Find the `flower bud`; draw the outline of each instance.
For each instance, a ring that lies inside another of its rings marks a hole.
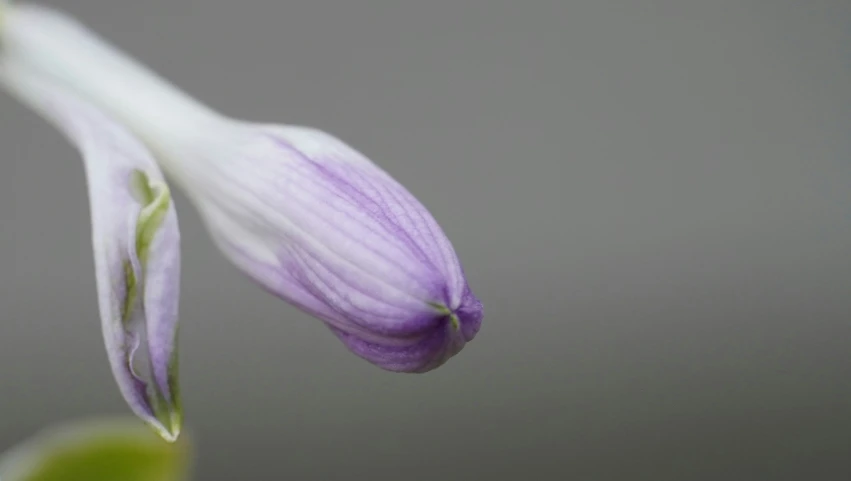
[[[169,190],[157,165],[145,147],[123,128],[99,111],[70,93],[14,65],[3,62],[0,66],[0,78],[7,87],[61,130],[83,155],[87,178],[91,213],[92,238],[99,309],[108,358],[120,391],[134,413],[145,421],[166,440],[175,441],[179,435],[182,419],[178,388],[177,346],[179,281],[180,274],[179,229]],[[136,355],[141,351],[148,358],[145,366]]]
[[[219,248],[240,269],[271,292],[324,321],[352,352],[372,363],[391,371],[426,372],[441,365],[475,336],[482,322],[482,305],[472,293],[452,245],[429,212],[408,191],[370,160],[334,136],[306,127],[253,124],[226,118],[184,93],[110,45],[70,17],[46,8],[17,6],[9,12],[4,26],[2,56],[79,93],[131,130],[153,152],[165,172],[183,189],[202,215]]]
[[[219,248],[239,267],[268,290],[326,322],[333,332],[356,354],[381,367],[392,371],[425,372],[441,365],[476,335],[482,321],[482,306],[471,291],[451,243],[428,211],[402,186],[363,155],[336,138],[315,129],[235,123],[224,125],[207,142],[197,143],[192,151],[183,150],[180,158],[196,158],[198,174],[177,176],[202,214]],[[166,168],[178,158],[162,163]]]

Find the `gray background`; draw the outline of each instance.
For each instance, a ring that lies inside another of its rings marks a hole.
[[[198,445],[198,480],[364,479],[383,480],[851,480],[851,64],[851,2],[841,0],[585,1],[330,1],[72,0],[47,2],[62,7],[199,98],[232,115],[254,120],[308,124],[332,132],[368,154],[418,196],[448,232],[486,309],[485,325],[476,340],[447,366],[423,376],[383,373],[351,355],[319,323],[259,290],[217,253],[190,204],[177,198],[183,235],[182,368],[188,423]],[[106,364],[97,315],[84,173],[75,151],[43,121],[5,95],[0,97],[0,306],[0,449],[49,423],[101,413],[127,413]]]

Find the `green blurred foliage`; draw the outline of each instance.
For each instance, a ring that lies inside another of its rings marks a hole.
[[[176,443],[166,443],[145,425],[134,419],[95,419],[49,428],[0,457],[0,481],[188,481],[191,454],[185,433]]]

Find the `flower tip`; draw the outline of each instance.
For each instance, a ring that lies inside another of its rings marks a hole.
[[[468,293],[464,298],[459,306],[455,310],[448,308],[444,303],[430,303],[431,306],[440,314],[445,316],[453,332],[461,331],[465,342],[471,341],[479,330],[484,316],[483,307],[482,303],[472,294]]]
[[[465,340],[468,342],[474,338],[481,328],[482,322],[484,318],[484,308],[482,302],[471,293],[468,293],[464,298],[461,304],[453,314],[459,321]]]
[[[159,437],[168,443],[174,443],[179,439],[182,428],[181,414],[174,412],[170,417],[170,421],[167,425],[157,420],[148,421],[147,423]]]

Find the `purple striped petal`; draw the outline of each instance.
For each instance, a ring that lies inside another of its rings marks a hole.
[[[363,155],[332,136],[313,129],[299,127],[255,126],[246,130],[237,147],[209,146],[222,161],[208,163],[212,166],[190,191],[219,246],[237,266],[273,293],[326,322],[347,347],[357,355],[385,369],[402,372],[424,372],[436,368],[460,351],[478,332],[483,316],[482,303],[473,295],[453,247],[430,213],[402,186]]]
[[[169,190],[157,165],[145,147],[125,130],[92,106],[43,78],[29,74],[26,69],[7,62],[2,65],[3,81],[23,100],[58,127],[83,156],[87,177],[91,214],[93,248],[100,315],[108,358],[120,391],[134,413],[154,428],[164,438],[172,442],[178,437],[182,419],[177,383],[177,348],[179,279],[180,275],[179,229]],[[141,352],[147,359],[146,365],[136,358]]]

